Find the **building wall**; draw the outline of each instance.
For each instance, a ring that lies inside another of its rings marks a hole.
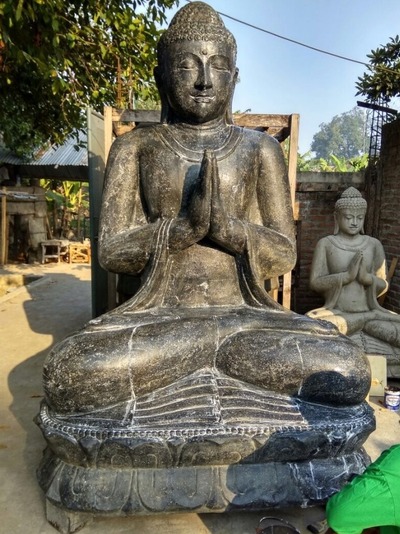
[[[40,187],[32,187],[10,186],[5,189],[11,196],[7,196],[6,211],[8,222],[8,259],[15,261],[32,261],[40,259],[40,243],[47,239],[46,219],[47,211],[47,206],[45,196],[45,190]],[[22,195],[29,195],[33,198],[30,200],[25,200]]]
[[[400,119],[395,121],[384,126],[383,131],[379,172],[380,188],[380,197],[378,235],[377,236],[382,243],[385,251],[388,267],[389,268],[393,258],[398,258],[399,260],[384,303],[384,307],[400,314]]]

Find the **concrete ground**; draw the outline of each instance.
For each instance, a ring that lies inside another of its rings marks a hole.
[[[36,481],[35,470],[39,463],[44,445],[42,435],[32,420],[37,413],[42,396],[41,375],[44,358],[53,344],[80,327],[91,318],[90,277],[90,266],[81,264],[51,263],[45,265],[25,266],[9,266],[0,273],[15,273],[44,275],[41,279],[0,298],[0,532],[7,534],[53,534],[57,532],[46,522],[43,495]],[[250,513],[208,514],[183,514],[156,516],[141,518],[97,518],[83,529],[84,534],[121,534],[126,533],[151,534],[158,532],[170,534],[254,534],[260,519],[267,515],[280,516],[293,524],[303,533],[308,532],[307,525],[324,517],[323,507],[315,507],[304,510],[296,509]],[[383,408],[382,398],[370,398],[377,420],[377,429],[368,439],[365,448],[373,460],[377,458],[381,451],[400,441],[400,414]]]

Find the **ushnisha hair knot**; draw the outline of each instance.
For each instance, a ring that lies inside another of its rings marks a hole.
[[[158,43],[157,49],[159,62],[169,44],[182,41],[200,41],[223,42],[231,45],[235,58],[236,56],[237,47],[235,38],[225,26],[219,14],[210,6],[203,2],[191,2],[179,10],[173,18],[168,28],[162,35]]]
[[[349,188],[345,190],[335,204],[335,213],[344,209],[367,209],[367,203],[365,199],[364,199],[359,191],[353,187],[349,187]]]

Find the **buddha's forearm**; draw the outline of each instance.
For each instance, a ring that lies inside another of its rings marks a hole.
[[[252,224],[247,224],[247,230],[248,240],[252,240],[252,247],[258,260],[260,272],[265,279],[284,274],[288,272],[294,267],[296,260],[296,254],[295,241],[286,235],[268,228]]]
[[[324,275],[323,274],[319,275],[312,271],[310,282],[310,288],[314,291],[320,293],[324,293],[335,288],[346,284],[344,282],[345,273],[340,273]]]
[[[170,228],[168,240],[168,248],[171,253],[175,253],[185,249],[204,238],[208,230],[208,223],[198,224],[194,224],[188,219],[178,217],[173,219]]]
[[[211,223],[209,238],[233,254],[242,254],[245,248],[247,237],[247,232],[246,228],[247,224],[236,218],[232,217],[224,219],[217,218]]]
[[[158,227],[158,223],[153,223],[137,228],[135,228],[113,234],[110,231],[109,234],[102,237],[99,244],[99,260],[102,267],[110,272],[135,274],[141,272],[145,266],[150,256],[152,250],[154,239],[154,235]]]
[[[286,236],[280,233],[265,227],[257,225],[232,217],[228,218],[224,221],[217,219],[212,223],[209,236],[212,240],[233,254],[243,254],[246,248],[251,247],[257,258],[261,274],[266,278],[283,274],[290,271],[296,262],[295,243]]]

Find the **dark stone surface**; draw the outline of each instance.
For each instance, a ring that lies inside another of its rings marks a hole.
[[[179,512],[183,511],[201,513],[245,510],[252,511],[288,505],[309,506],[323,502],[346,483],[351,475],[361,473],[365,468],[367,459],[361,450],[351,454],[332,459],[319,459],[296,462],[271,462],[259,464],[237,464],[229,465],[178,467],[163,469],[142,468],[126,469],[117,468],[93,469],[66,464],[58,460],[46,496],[47,500],[70,511],[114,515],[150,515],[156,513]]]
[[[295,261],[294,227],[285,163],[279,143],[265,133],[235,127],[231,122],[231,102],[237,77],[236,45],[215,11],[198,1],[181,8],[159,43],[159,64],[155,74],[162,101],[162,124],[132,131],[114,142],[107,165],[99,242],[100,260],[104,267],[117,273],[142,277],[138,294],[116,309],[94,320],[51,350],[44,367],[45,399],[37,420],[48,446],[37,476],[46,494],[49,520],[67,534],[82,525],[89,514],[137,514],[189,510],[203,512],[256,509],[293,504],[304,506],[324,501],[354,473],[362,471],[368,461],[361,446],[374,427],[374,416],[364,401],[370,385],[369,365],[362,351],[330,325],[284,310],[264,290],[264,281],[290,271]]]
[[[348,408],[318,405],[256,387],[225,376],[212,370],[198,372],[177,382],[154,395],[150,394],[138,399],[130,418],[115,419],[113,413],[119,413],[117,407],[89,416],[60,416],[52,412],[44,402],[38,420],[51,449],[64,462],[87,467],[107,468],[114,465],[123,468],[163,468],[198,465],[228,465],[236,463],[263,463],[273,461],[299,461],[314,458],[328,458],[351,453],[360,447],[373,427],[373,414],[366,403]]]
[[[367,403],[347,408],[318,405],[248,385],[210,370],[196,373],[176,383],[157,395],[148,395],[138,400],[133,418],[124,422],[113,420],[111,412],[91,417],[57,417],[44,402],[38,420],[49,445],[38,472],[38,478],[48,500],[58,506],[75,512],[121,514],[146,514],[177,511],[216,512],[232,510],[251,510],[294,504],[304,506],[323,502],[346,482],[352,474],[362,472],[369,461],[361,446],[374,427],[373,413]]]

